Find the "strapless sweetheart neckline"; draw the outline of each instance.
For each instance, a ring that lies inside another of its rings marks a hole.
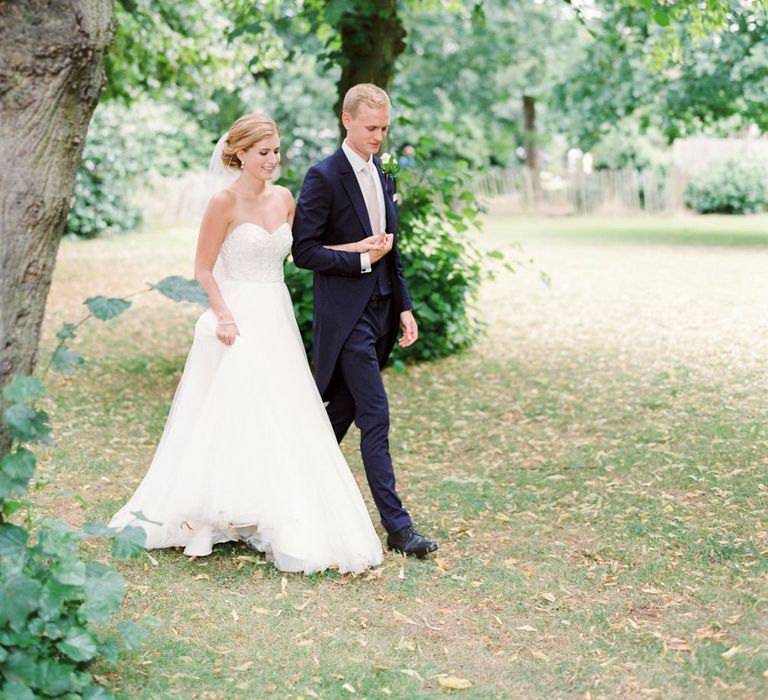
[[[227,236],[228,239],[231,236],[239,229],[246,226],[250,226],[254,227],[270,236],[276,235],[282,228],[286,226],[290,226],[289,222],[284,222],[278,226],[275,230],[271,232],[262,226],[258,224],[250,222],[243,222],[234,227]]]

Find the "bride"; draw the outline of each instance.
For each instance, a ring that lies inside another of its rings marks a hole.
[[[280,159],[280,135],[277,125],[264,114],[249,114],[237,120],[223,140],[221,156],[225,167],[240,170],[239,178],[211,199],[201,223],[195,262],[195,276],[208,295],[210,307],[196,322],[194,339],[162,436],[146,476],[128,502],[110,521],[110,527],[140,526],[146,531],[146,548],[182,547],[188,556],[210,555],[214,544],[238,539],[261,551],[280,570],[310,573],[336,567],[341,572],[358,572],[382,562],[382,547],[355,481],[341,453],[306,359],[289,294],[283,280],[283,263],[291,248],[294,201],[288,189],[270,183]],[[379,242],[369,239],[344,248],[364,253]]]

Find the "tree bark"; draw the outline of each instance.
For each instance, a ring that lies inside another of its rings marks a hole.
[[[0,0],[0,199],[0,390],[17,373],[30,373],[35,364],[42,321],[58,248],[69,210],[74,181],[89,124],[104,82],[103,60],[113,36],[112,3],[108,0]],[[7,450],[11,442],[0,421],[0,455]],[[0,394],[0,410],[4,404]]]
[[[388,92],[395,70],[395,65],[398,57],[405,49],[406,32],[397,13],[397,0],[354,0],[342,15],[337,26],[341,37],[341,61],[342,72],[338,85],[338,98],[335,108],[339,123],[340,134],[342,141],[346,132],[340,120],[343,98],[349,88],[358,83],[374,83]]]
[[[525,156],[525,165],[531,188],[531,196],[534,202],[538,201],[541,193],[540,182],[540,168],[538,138],[536,122],[536,111],[535,98],[528,95],[523,95],[523,132]]]

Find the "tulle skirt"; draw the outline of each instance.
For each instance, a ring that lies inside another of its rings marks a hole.
[[[288,291],[283,283],[222,282],[221,291],[238,325],[240,335],[230,348],[215,337],[216,320],[210,309],[196,323],[195,335],[160,443],[148,472],[131,498],[110,522],[110,527],[141,526],[147,533],[146,548],[183,547],[189,555],[209,555],[213,544],[240,539],[262,552],[280,570],[310,573],[336,567],[342,572],[357,572],[382,562],[382,549],[358,487],[338,446],[306,359]]]

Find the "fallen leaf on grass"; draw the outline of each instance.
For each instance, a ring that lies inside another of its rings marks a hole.
[[[517,630],[529,632],[537,632],[536,628],[530,625],[523,625],[516,628]]]
[[[685,638],[672,638],[666,642],[667,648],[677,651],[684,651],[688,652],[692,651],[692,649]]]
[[[306,599],[303,603],[297,604],[293,604],[293,608],[298,611],[303,611],[311,601],[311,599]]]
[[[251,608],[251,612],[262,615],[270,615],[271,611],[265,608],[254,606]]]
[[[342,688],[348,692],[353,694],[357,692],[356,691],[353,686],[348,683],[342,684]]]
[[[230,614],[235,622],[238,622],[239,620],[239,616],[237,612],[233,609],[232,609]]]
[[[450,675],[441,675],[437,677],[439,685],[444,688],[451,690],[463,690],[471,688],[472,684],[469,680]]]
[[[395,619],[406,624],[418,626],[417,622],[403,614],[399,612],[393,608],[393,615]]]
[[[210,575],[206,574],[200,574],[193,577],[193,580],[208,580],[210,579]]]
[[[500,512],[495,514],[495,519],[502,522],[511,522],[511,518],[510,518],[505,514]]]
[[[547,662],[549,662],[549,658],[548,655],[543,652],[536,650],[530,650],[531,656],[537,659]]]
[[[444,571],[448,570],[449,566],[449,562],[445,559],[440,558],[436,556],[433,561],[438,568]]]
[[[737,645],[726,651],[721,654],[721,657],[725,659],[729,659],[739,653],[744,651],[744,649]]]
[[[427,621],[426,616],[422,615],[421,617],[424,622],[425,626],[432,630],[436,631],[440,631],[444,628],[442,627],[437,627],[432,625]]]
[[[547,592],[540,592],[539,596],[550,603],[554,603],[556,601],[556,597],[554,594]]]
[[[405,675],[415,678],[423,683],[424,680],[420,674],[416,671],[411,669],[400,669],[399,672]]]

